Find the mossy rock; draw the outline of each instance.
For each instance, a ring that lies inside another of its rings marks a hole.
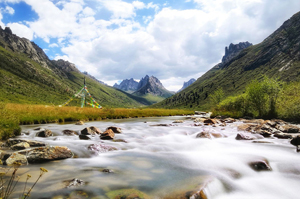
[[[151,199],[151,197],[144,193],[138,190],[134,189],[119,189],[121,190],[117,190],[111,191],[107,193],[106,194],[109,199]]]

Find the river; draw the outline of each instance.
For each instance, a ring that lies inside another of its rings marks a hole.
[[[22,126],[22,138],[38,140],[54,146],[66,146],[72,150],[76,158],[72,158],[40,164],[31,164],[20,168],[21,176],[28,172],[33,175],[32,181],[39,173],[39,167],[45,167],[49,172],[44,175],[32,191],[31,198],[51,198],[57,195],[66,195],[75,190],[84,190],[90,197],[105,198],[105,194],[113,190],[133,188],[145,193],[155,199],[175,196],[177,192],[188,191],[208,181],[204,191],[208,199],[294,199],[299,198],[300,177],[300,155],[287,139],[267,138],[263,139],[264,143],[255,143],[251,141],[236,140],[238,122],[227,124],[227,127],[195,126],[193,121],[182,116],[174,117],[140,118],[129,119],[109,120],[87,122],[83,125],[67,124],[47,124]],[[69,129],[79,132],[86,127],[94,126],[103,131],[110,126],[116,126],[122,129],[122,134],[116,134],[115,139],[122,139],[127,142],[114,142],[110,140],[100,140],[98,135],[89,140],[81,140],[76,136],[69,136],[63,135],[62,130]],[[255,171],[249,165],[250,161],[269,160],[271,171]],[[118,150],[104,152],[95,154],[88,150],[89,144],[100,144],[117,148]],[[63,181],[72,179],[77,178],[87,183],[74,189],[63,188]],[[196,138],[197,134],[203,131],[219,132],[225,137],[212,139],[202,138]],[[53,131],[54,136],[46,138],[36,137],[36,126]],[[18,189],[20,193],[24,184],[21,178]],[[171,124],[174,126],[155,126],[159,124]],[[108,169],[114,172],[109,173],[103,172],[103,169]],[[176,120],[183,120],[183,123],[171,123]]]

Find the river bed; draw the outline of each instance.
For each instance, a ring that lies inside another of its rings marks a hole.
[[[33,175],[32,181],[39,173],[39,167],[45,167],[49,172],[44,175],[33,190],[30,198],[51,198],[58,195],[66,195],[75,190],[82,190],[87,193],[89,198],[106,198],[108,192],[120,189],[136,189],[155,199],[176,197],[176,193],[187,191],[209,181],[205,188],[205,193],[208,199],[294,199],[299,198],[300,177],[300,154],[296,152],[295,147],[290,144],[288,139],[267,138],[263,139],[267,143],[252,143],[254,141],[236,140],[238,122],[227,124],[227,127],[195,126],[193,121],[183,116],[174,117],[140,118],[87,122],[83,125],[67,124],[53,124],[31,125],[22,126],[22,138],[42,141],[53,146],[67,146],[75,154],[74,158],[39,164],[32,164],[21,167],[21,176],[16,195],[21,193],[25,174],[29,173]],[[94,126],[103,131],[111,125],[122,128],[122,134],[115,134],[115,139],[121,139],[127,142],[114,142],[110,140],[100,140],[99,136],[95,136],[90,140],[81,140],[76,136],[69,136],[63,135],[62,131],[68,129],[79,132],[86,127]],[[249,166],[249,162],[267,159],[272,171],[256,171]],[[96,154],[88,150],[89,144],[100,144],[117,148],[118,150],[104,152]],[[86,184],[76,188],[63,188],[63,181],[75,178],[83,180]],[[219,138],[196,138],[196,134],[205,131],[220,132],[225,137]],[[36,137],[36,126],[53,131],[54,136],[46,138]],[[155,126],[159,124],[172,124],[172,126]],[[172,123],[176,120],[183,120],[183,123]],[[103,172],[103,169],[110,169],[111,173]]]

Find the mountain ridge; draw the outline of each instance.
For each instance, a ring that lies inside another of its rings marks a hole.
[[[209,109],[209,95],[219,88],[223,89],[226,96],[234,95],[242,93],[247,85],[251,80],[258,79],[262,79],[264,75],[284,81],[288,82],[293,81],[300,81],[300,12],[298,12],[285,22],[276,30],[260,43],[255,45],[250,46],[240,51],[237,55],[233,57],[227,62],[218,64],[212,68],[198,79],[196,82],[186,89],[163,101],[153,106],[155,107],[174,108],[190,108]]]
[[[0,100],[5,102],[20,103],[53,104],[58,105],[62,104],[77,92],[83,85],[83,79],[85,75],[78,70],[75,65],[67,61],[61,60],[50,60],[43,50],[34,43],[25,38],[21,38],[14,34],[8,26],[4,29],[0,28]],[[87,77],[86,83],[94,99],[103,106],[114,107],[138,107],[150,104],[147,100],[115,89],[111,87],[100,84],[97,80]],[[79,105],[80,99],[74,99],[70,105]]]

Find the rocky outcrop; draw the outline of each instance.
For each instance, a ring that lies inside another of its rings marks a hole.
[[[66,61],[64,60],[61,59],[57,60],[52,60],[53,63],[57,65],[60,69],[66,72],[70,72],[74,71],[77,72],[81,72],[76,68],[75,64],[68,62],[70,61]]]
[[[196,81],[193,77],[192,80],[191,78],[188,82],[184,82],[183,87],[179,90],[177,91],[179,92],[183,90],[192,84]]]
[[[21,150],[29,148],[31,146],[26,142],[21,142],[12,146],[11,147],[12,150]]]
[[[147,74],[145,77],[141,79],[138,85],[137,90],[134,94],[139,95],[144,95],[149,94],[157,96],[165,97],[165,98],[169,97],[173,95],[173,93],[164,88],[164,87],[160,81],[155,77],[153,76],[149,77]]]
[[[4,47],[4,48],[12,50],[13,52],[22,53],[26,54],[29,58],[39,63],[44,67],[48,68],[48,66],[50,63],[50,61],[47,56],[42,49],[38,47],[35,43],[25,38],[21,38],[12,33],[11,28],[7,27],[3,30],[0,25],[0,46]]]
[[[123,80],[120,84],[115,83],[113,87],[127,92],[133,92],[137,90],[138,88],[139,83],[132,78],[131,79],[127,79]]]
[[[237,56],[242,50],[249,47],[250,46],[252,46],[252,44],[247,41],[245,42],[241,42],[237,44],[232,44],[232,43],[228,46],[230,47],[225,47],[225,54],[222,59],[222,64],[224,64],[228,62],[233,58]]]

